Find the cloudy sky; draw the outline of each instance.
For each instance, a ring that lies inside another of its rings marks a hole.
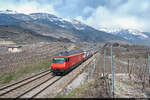
[[[57,16],[65,18],[74,18],[79,20],[87,24],[96,28],[104,27],[111,28],[129,28],[138,29],[144,31],[149,31],[150,33],[150,27],[149,29],[150,23],[150,0],[0,0],[0,10],[4,10],[9,9],[28,14],[30,13],[39,12],[45,12],[57,15]]]

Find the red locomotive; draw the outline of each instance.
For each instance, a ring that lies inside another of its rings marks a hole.
[[[54,57],[53,58],[51,65],[51,71],[55,74],[60,73],[64,73],[76,67],[76,65],[80,63],[80,62],[84,60],[85,56],[85,52],[81,51],[80,52],[76,52],[72,53],[68,52],[62,52],[58,54]]]

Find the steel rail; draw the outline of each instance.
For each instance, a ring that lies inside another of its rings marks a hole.
[[[36,78],[26,82],[18,86],[11,89],[0,94],[0,96],[2,96],[8,93],[21,87],[34,81],[38,79],[51,73],[52,72],[49,72],[45,74]],[[23,80],[23,82],[24,82],[24,81]]]
[[[19,98],[28,93],[34,89],[38,87],[48,81],[54,78],[56,76],[53,76],[51,77],[37,85],[28,90],[20,95],[15,98]]]
[[[10,87],[20,83],[30,79],[42,74],[43,73],[48,72],[50,70],[46,70],[42,72],[41,72],[30,77],[25,78],[25,79],[19,81],[6,86],[5,86],[1,88],[0,89],[1,90],[3,90]]]
[[[32,98],[36,97],[38,95],[49,87],[51,86],[63,77],[62,75],[61,77],[60,77],[47,86],[37,93],[30,98]]]

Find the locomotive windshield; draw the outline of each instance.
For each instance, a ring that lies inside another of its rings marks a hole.
[[[53,61],[53,63],[63,63],[68,61],[68,58],[54,58]]]

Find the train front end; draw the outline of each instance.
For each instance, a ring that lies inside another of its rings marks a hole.
[[[51,71],[54,73],[64,73],[65,71],[68,67],[68,60],[70,59],[63,57],[59,57],[61,56],[57,57],[54,57],[52,60],[51,67]]]

